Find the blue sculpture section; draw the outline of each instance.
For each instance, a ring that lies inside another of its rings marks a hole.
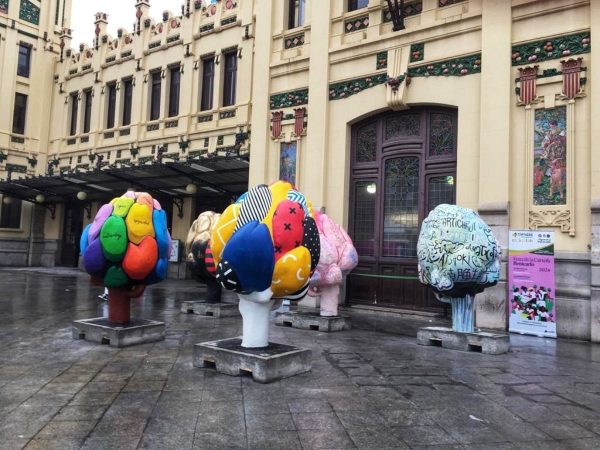
[[[452,305],[453,331],[472,333],[474,329],[474,299],[476,294],[497,283],[499,278],[501,250],[498,243],[489,226],[473,210],[453,205],[443,204],[436,207],[423,222],[417,246],[420,281],[432,287],[438,299]]]

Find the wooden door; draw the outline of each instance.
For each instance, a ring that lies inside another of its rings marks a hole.
[[[83,229],[83,208],[79,205],[74,203],[72,204],[65,204],[63,227],[62,245],[60,263],[62,266],[73,267],[77,267],[79,256],[79,245],[80,239]]]
[[[438,203],[455,203],[456,148],[456,110],[437,108],[414,108],[407,111],[386,113],[356,124],[352,130],[352,155],[349,229],[359,255],[359,265],[348,278],[348,300],[350,304],[363,304],[421,310],[439,310],[444,308],[418,280],[416,246],[422,221]]]

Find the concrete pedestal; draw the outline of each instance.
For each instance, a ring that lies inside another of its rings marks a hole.
[[[105,317],[74,321],[72,325],[72,337],[75,339],[81,339],[102,344],[106,344],[112,347],[122,347],[153,342],[160,341],[165,339],[165,323],[156,321],[143,319],[135,319],[126,324],[117,324],[109,322]]]
[[[241,346],[241,337],[233,338],[196,344],[194,348],[194,358],[193,363],[195,367],[215,367],[217,371],[228,375],[239,376],[248,373],[252,375],[255,382],[268,383],[309,371],[311,370],[311,349],[302,349],[284,344],[270,343],[268,347],[262,348],[245,348]]]
[[[418,345],[439,346],[455,350],[477,352],[495,355],[506,353],[510,350],[510,339],[508,333],[480,332],[468,333],[456,332],[450,328],[442,327],[428,327],[419,329],[417,336]]]
[[[351,329],[351,320],[349,317],[335,316],[321,316],[318,312],[302,311],[291,311],[278,314],[275,318],[275,324],[279,326],[284,326],[308,330],[312,330],[322,332],[331,332],[347,330]]]
[[[240,316],[239,308],[237,304],[227,303],[209,303],[201,301],[183,301],[181,308],[181,312],[184,313],[194,314],[218,318],[225,317],[233,317]]]

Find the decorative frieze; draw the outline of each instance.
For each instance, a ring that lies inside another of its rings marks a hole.
[[[110,132],[105,132],[104,135],[103,135],[105,139],[109,139],[114,138],[115,133],[112,131]]]
[[[231,109],[233,110],[221,111],[219,114],[219,119],[223,119],[235,117],[236,115],[236,109]]]
[[[180,34],[176,34],[174,35],[168,36],[166,40],[167,43],[171,43],[175,42],[180,39]]]
[[[384,51],[382,52],[377,53],[376,58],[376,70],[386,69],[388,65],[388,51]]]
[[[30,1],[28,0],[21,0],[19,18],[35,25],[39,25],[40,8]]]
[[[329,100],[335,100],[342,99],[356,94],[364,90],[387,82],[388,78],[387,74],[381,73],[335,83],[330,84],[329,89]]]
[[[221,26],[225,26],[236,22],[237,21],[237,17],[238,16],[234,15],[232,16],[231,16],[221,20]]]
[[[285,38],[284,47],[285,49],[289,49],[302,46],[305,42],[305,33],[300,33],[302,34],[298,34],[291,36]]]
[[[463,57],[462,57],[411,67],[408,70],[408,77],[414,77],[443,76],[463,76],[481,72],[481,55],[480,53]]]
[[[155,124],[150,124],[146,126],[147,131],[155,131],[159,129],[159,124],[157,123]]]
[[[198,116],[198,123],[202,123],[209,122],[213,120],[213,115],[211,114],[206,115]]]
[[[369,24],[369,15],[358,17],[344,21],[344,29],[345,33],[349,33],[361,30],[368,28]]]
[[[576,55],[590,52],[591,46],[590,32],[584,32],[522,43],[512,47],[512,65],[515,66]]]
[[[119,135],[121,136],[125,136],[130,135],[131,131],[130,128],[126,128],[119,131]]]
[[[439,7],[443,7],[453,5],[455,4],[464,2],[466,0],[438,0],[438,5]]]
[[[105,64],[109,64],[112,63],[116,61],[116,55],[112,55],[114,56],[107,57],[105,61],[107,63]]]
[[[88,143],[89,141],[89,136],[83,136],[80,138],[80,142],[83,143]]]
[[[214,23],[209,23],[211,24],[207,24],[200,27],[199,32],[202,33],[206,32],[211,31],[214,29]]]
[[[6,166],[6,171],[14,173],[26,173],[27,171],[27,166],[23,165],[7,163]]]
[[[155,159],[154,156],[144,156],[138,158],[138,164],[141,165],[145,164],[147,162],[152,161]]]
[[[270,109],[274,109],[290,107],[303,105],[308,103],[308,88],[303,89],[299,89],[294,91],[290,91],[277,94],[271,95],[270,100]]]
[[[71,138],[67,140],[66,144],[69,145],[74,145],[76,143],[76,139],[75,138]]]
[[[422,61],[424,58],[424,43],[415,43],[417,44],[412,44],[410,48],[410,63]]]
[[[165,122],[165,128],[174,128],[178,126],[178,120],[170,120]]]
[[[156,41],[148,44],[148,48],[151,49],[159,47],[161,44],[161,42],[160,41]]]
[[[14,136],[15,135],[11,136],[11,142],[23,144],[25,141],[24,137]]]

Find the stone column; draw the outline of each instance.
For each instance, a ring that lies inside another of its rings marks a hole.
[[[299,148],[300,174],[299,187],[315,205],[325,206],[325,194],[327,190],[327,155],[329,111],[329,40],[331,21],[331,5],[325,1],[321,7],[312,7],[311,12],[311,30],[309,88],[308,119],[307,134]]]
[[[272,43],[271,19],[273,6],[271,0],[256,0],[255,5],[256,18],[253,32],[255,39],[252,90],[252,107],[251,122],[252,126],[251,141],[251,155],[249,171],[249,187],[261,183],[269,183],[268,175],[269,155],[272,153],[270,135],[270,62]]]
[[[506,329],[507,316],[506,295],[506,253],[509,223],[509,169],[511,86],[511,59],[500,55],[510,55],[511,47],[511,3],[492,0],[482,0],[482,53],[480,126],[479,203],[478,209],[482,218],[492,229],[499,241],[504,254],[500,281],[496,287],[488,289],[476,297],[476,327]]]
[[[600,155],[597,151],[600,147],[600,127],[594,126],[600,119],[600,46],[592,46],[589,59],[591,67],[588,77],[590,112],[590,128],[591,160],[591,267],[591,342],[600,342]],[[590,2],[590,18],[596,18],[590,21],[590,30],[593,35],[600,35],[600,22],[598,18],[600,13],[600,2]]]

